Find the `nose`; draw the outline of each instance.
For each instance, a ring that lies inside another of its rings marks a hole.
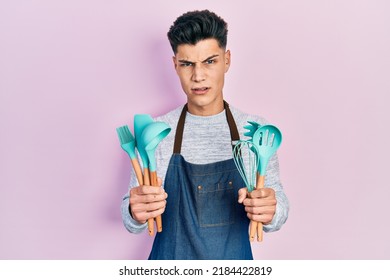
[[[192,80],[195,82],[201,82],[205,80],[206,76],[205,70],[202,65],[203,64],[195,64],[194,68],[193,69]]]

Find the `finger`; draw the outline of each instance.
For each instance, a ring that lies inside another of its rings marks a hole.
[[[162,208],[165,208],[166,204],[166,201],[158,201],[160,202],[146,203],[141,203],[132,205],[132,211],[136,213],[147,212],[152,212],[158,210]]]
[[[251,214],[254,215],[260,215],[271,214],[273,215],[276,211],[276,207],[269,206],[267,207],[256,207],[246,206],[245,209],[246,212]]]
[[[157,179],[158,186],[161,187],[162,185],[162,180],[159,176]]]
[[[159,208],[152,211],[140,211],[142,212],[133,211],[134,218],[139,221],[144,221],[144,223],[149,219],[154,218],[158,216],[163,214],[165,210],[165,207],[161,207],[163,208]]]
[[[251,197],[254,198],[262,198],[275,197],[275,191],[271,188],[259,188],[261,189],[256,189],[251,192]]]
[[[135,219],[140,221],[141,220],[146,220],[155,217],[153,213],[157,213],[162,214],[165,210],[166,205],[166,201],[162,201],[164,202],[158,202],[147,204],[138,203],[140,204],[134,204],[131,209],[132,209],[132,214]]]
[[[241,203],[242,203],[247,196],[247,188],[241,188],[240,190],[239,188],[238,195],[238,202]]]
[[[148,219],[154,218],[158,216],[163,214],[165,210],[165,206],[164,208],[161,208],[154,211],[146,212],[147,211],[142,212],[138,212],[132,211],[134,219],[140,223],[142,224],[146,223]]]
[[[164,193],[160,194],[152,194],[136,195],[130,196],[130,203],[131,205],[139,203],[150,203],[162,201],[165,201],[167,197],[167,193]]]
[[[137,186],[139,187],[135,187],[130,190],[130,196],[133,195],[137,195],[154,194],[160,194],[164,193],[164,191],[161,187],[149,186]]]
[[[275,190],[271,188],[262,188],[261,190],[260,188],[261,197],[265,197],[263,198],[270,197],[275,197]]]
[[[164,212],[165,211],[165,207],[163,208],[161,208],[154,211],[148,212],[147,212],[151,219],[152,218],[156,218],[157,216],[161,216]]]
[[[273,215],[269,214],[258,215],[254,215],[249,213],[247,213],[248,218],[253,221],[260,222],[265,225],[271,223],[273,218]]]
[[[260,207],[265,206],[274,206],[277,204],[277,200],[274,198],[248,198],[243,201],[244,206]],[[253,191],[251,194],[252,195]]]

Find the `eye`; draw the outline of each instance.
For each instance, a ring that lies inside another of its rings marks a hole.
[[[180,66],[183,67],[188,67],[193,65],[193,63],[189,62],[184,62],[180,63]]]
[[[210,59],[206,61],[206,64],[214,64],[216,61],[214,59]]]

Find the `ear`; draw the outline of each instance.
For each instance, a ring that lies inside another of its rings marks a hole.
[[[177,71],[177,67],[178,67],[176,59],[175,55],[174,57],[173,55],[172,59],[175,70]]]
[[[227,50],[225,53],[224,57],[225,63],[225,74],[228,71],[231,63],[231,55],[230,50]]]

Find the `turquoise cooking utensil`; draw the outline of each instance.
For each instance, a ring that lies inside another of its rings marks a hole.
[[[150,172],[155,172],[156,170],[155,151],[158,145],[169,133],[171,129],[166,123],[162,122],[153,122],[146,127],[143,131],[141,137],[142,141],[145,145],[144,147],[149,163],[149,168]]]
[[[136,114],[134,117],[134,131],[136,143],[136,146],[140,155],[143,165],[143,169],[148,168],[149,162],[148,163],[148,158],[144,146],[145,148],[145,143],[142,141],[141,136],[143,131],[149,124],[153,123],[153,119],[150,115],[146,114]]]
[[[244,135],[244,136],[248,136],[248,137],[252,138],[254,134],[259,127],[261,127],[262,126],[258,123],[254,121],[246,121],[250,124],[244,126],[245,129],[250,131],[245,132]]]
[[[234,162],[238,170],[240,175],[244,182],[249,192],[253,191],[256,185],[256,179],[259,160],[257,152],[257,149],[250,140],[239,140],[234,147],[233,152],[233,156]]]
[[[273,156],[280,145],[282,140],[282,136],[280,130],[276,127],[272,125],[264,125],[257,129],[253,136],[252,140],[257,149],[260,162],[258,168],[258,172],[256,190],[264,187],[266,169],[270,158]],[[263,226],[261,222],[257,222],[251,221],[250,228],[250,236],[254,238],[254,233],[257,232],[257,240],[262,242],[263,236]]]
[[[143,141],[142,134],[145,128],[149,125],[154,122],[152,117],[147,114],[136,114],[134,117],[134,129],[135,133],[136,145],[142,161],[144,173],[143,180],[144,185],[148,186],[152,184],[150,184],[149,163],[148,156],[145,150],[146,143]],[[149,234],[151,237],[154,233],[153,223],[153,219],[148,219],[148,226]]]
[[[158,145],[169,133],[171,129],[166,123],[162,122],[153,122],[146,127],[142,133],[141,138],[143,143],[145,143],[145,151],[147,155],[149,163],[149,172],[156,172],[156,161],[154,153]]]
[[[133,135],[130,131],[127,125],[126,125],[116,128],[117,134],[122,148],[129,156],[132,159],[136,158],[135,145],[135,139]]]
[[[264,125],[257,129],[253,136],[252,140],[254,144],[257,148],[260,161],[258,172],[259,172],[261,176],[265,175],[266,170],[269,160],[275,153],[279,147],[282,141],[282,135],[279,129],[272,125]]]
[[[142,143],[145,144],[144,148],[148,158],[149,163],[150,179],[152,186],[158,186],[157,178],[156,167],[155,151],[160,142],[168,135],[171,129],[166,123],[162,122],[154,122],[146,126],[142,133],[141,138]],[[162,224],[161,215],[156,217],[157,231],[160,232],[162,231]],[[148,225],[149,233],[153,234],[154,230],[153,219],[148,219]]]
[[[244,126],[245,129],[250,130],[246,132],[245,131],[244,136],[248,136],[250,139],[248,140],[252,140],[254,134],[259,127],[261,127],[262,126],[258,123],[254,121],[246,121],[250,124]],[[254,146],[250,147],[252,148],[253,152],[258,152],[256,151]]]
[[[119,138],[122,149],[128,154],[131,160],[134,169],[136,174],[137,179],[140,185],[144,184],[143,183],[143,180],[141,168],[139,164],[135,150],[135,139],[133,135],[127,125],[126,125],[116,128],[117,133]]]
[[[239,140],[233,150],[233,158],[237,168],[248,190],[248,197],[250,197],[250,193],[257,187],[257,173],[259,162],[258,152],[256,147],[251,140]],[[253,241],[256,233],[257,225],[251,221],[251,225],[249,235],[250,241]]]

